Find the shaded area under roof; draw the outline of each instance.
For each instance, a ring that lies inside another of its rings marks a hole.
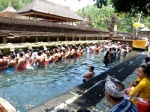
[[[146,32],[150,32],[150,29],[148,27],[145,27],[139,31]]]
[[[48,1],[42,0],[38,0],[34,1],[17,11],[18,14],[23,14],[21,15],[27,16],[39,18],[42,18],[52,22],[70,22],[81,21],[82,19],[81,17],[76,14],[71,10],[67,7],[56,4]]]

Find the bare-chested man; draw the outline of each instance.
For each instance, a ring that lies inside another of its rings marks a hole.
[[[29,54],[29,66],[32,66],[34,63],[34,59],[32,55],[32,54],[31,50],[28,54]]]
[[[94,71],[94,66],[90,66],[89,68],[89,72],[83,75],[83,79],[84,77],[83,82],[89,81],[88,80],[92,79],[95,74]]]
[[[45,58],[42,54],[41,56],[41,52],[39,50],[38,55],[36,58],[35,64],[39,66],[44,66]]]
[[[16,63],[15,56],[14,54],[10,54],[9,59],[9,61],[7,65],[9,68],[15,68],[16,67]]]
[[[0,70],[1,70],[5,69],[7,64],[7,60],[4,58],[2,53],[0,53]]]
[[[18,63],[18,67],[16,68],[21,69],[25,69],[26,67],[26,61],[24,57],[23,58],[23,53],[21,51],[19,54]]]

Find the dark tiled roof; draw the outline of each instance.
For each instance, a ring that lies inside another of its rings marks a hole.
[[[24,7],[17,11],[17,13],[24,14],[22,13],[32,12],[36,12],[48,14],[57,16],[61,17],[74,19],[77,20],[82,20],[82,18],[77,15],[77,14],[67,7],[56,4],[48,1],[42,0],[38,0],[34,1]]]

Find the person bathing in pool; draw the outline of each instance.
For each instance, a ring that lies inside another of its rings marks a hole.
[[[25,69],[26,67],[26,61],[24,57],[22,52],[19,53],[18,63],[18,67],[16,68],[21,69]]]
[[[83,75],[83,79],[84,77],[83,82],[87,82],[88,80],[92,79],[95,74],[94,71],[94,66],[90,66],[89,68],[89,72]]]

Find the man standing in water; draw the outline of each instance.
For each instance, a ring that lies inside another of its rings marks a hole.
[[[40,51],[38,51],[38,56],[36,58],[35,64],[39,66],[44,66],[45,58],[43,55],[42,56]]]
[[[94,72],[94,66],[90,66],[89,68],[89,72],[83,75],[83,79],[84,77],[83,82],[87,82],[89,80],[93,78],[91,77],[93,77],[95,73]]]
[[[2,53],[0,53],[0,70],[6,69],[5,68],[7,64],[7,61],[4,57]]]
[[[9,61],[7,65],[9,68],[15,68],[16,67],[16,63],[15,56],[14,54],[10,54],[9,59]]]
[[[24,57],[23,58],[23,53],[21,52],[20,51],[18,61],[18,65],[17,69],[25,69],[26,67],[26,61]]]

